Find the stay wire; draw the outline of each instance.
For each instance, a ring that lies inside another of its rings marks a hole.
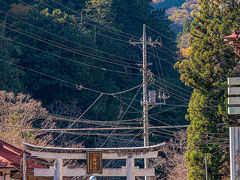
[[[79,118],[77,118],[77,120],[81,119],[91,108],[103,95],[102,92],[89,107],[81,114]],[[39,152],[43,150],[43,148],[52,143],[56,140],[62,135],[64,135],[62,134],[66,132],[67,131],[63,131],[63,133],[62,131],[60,135],[59,135],[51,141],[44,146]],[[69,125],[67,129],[71,128],[76,122],[77,121],[73,122],[73,123]]]
[[[124,113],[118,121],[118,122],[115,127],[118,126],[119,123],[123,118],[128,111],[130,107],[134,101],[140,90],[142,86],[143,85],[141,85],[134,96],[132,100],[128,106]],[[111,136],[110,134],[107,139],[105,141],[101,146],[101,148],[102,148]],[[110,133],[112,134],[114,131],[114,130]]]

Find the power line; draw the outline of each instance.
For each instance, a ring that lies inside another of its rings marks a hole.
[[[0,11],[1,12],[2,12],[9,16],[10,16],[15,19],[24,23],[41,31],[47,33],[56,37],[75,44],[79,46],[81,46],[88,49],[94,50],[94,51],[102,53],[107,55],[112,56],[123,59],[130,61],[135,62],[135,63],[139,61],[127,58],[113,54],[107,52],[94,48],[87,46],[84,45],[72,40],[66,38],[61,36],[48,31],[40,28],[30,23],[18,18],[17,17],[13,15],[8,13],[9,12],[5,12],[1,10]],[[126,62],[121,62],[124,63],[128,63]],[[71,25],[73,25],[72,23]],[[129,62],[128,64],[130,64]]]
[[[162,121],[158,119],[153,117],[148,117],[154,120],[156,120],[160,122],[165,125],[173,127],[175,129],[181,130],[181,128],[175,127],[172,125],[168,123]],[[121,102],[127,105],[129,105],[129,104],[123,101],[115,96],[112,97],[114,97],[120,101]],[[130,106],[131,108],[137,111],[142,114],[144,114],[142,112],[132,106]],[[199,135],[202,135],[199,133],[193,132],[189,132],[191,133]],[[217,137],[207,136],[208,137],[216,138]],[[201,136],[205,136],[207,135],[203,135]]]
[[[129,109],[131,105],[134,101],[142,86],[143,85],[141,85],[138,90],[134,96],[132,100],[128,106],[124,113],[118,121],[118,122],[115,127],[118,126],[119,123],[125,115]],[[111,136],[110,134],[107,139],[105,141],[101,146],[102,148]],[[112,131],[111,134],[115,132],[113,131]]]
[[[166,90],[168,91],[168,87],[167,86],[165,77],[161,63],[158,53],[157,51],[156,53],[157,57],[157,61],[154,57],[156,66],[157,68],[159,64],[159,67],[161,72],[162,78],[164,82]],[[153,49],[153,53],[155,54],[155,49]],[[158,77],[160,77],[160,73],[158,72]],[[158,68],[156,69],[158,70]]]
[[[81,119],[91,108],[103,95],[102,92],[94,101],[80,116],[77,120]],[[53,142],[59,138],[62,134],[66,132],[67,131],[63,131],[59,134],[61,135],[59,135],[48,143],[47,144],[45,147],[49,144],[53,143]],[[77,122],[74,122],[70,124],[67,129],[69,129]],[[42,151],[44,147],[40,150],[41,151]]]
[[[178,58],[172,55],[171,55],[163,50],[159,49],[161,48],[155,47],[154,46],[155,49],[170,57],[173,57],[171,58],[176,59],[175,62],[177,59],[177,62],[182,60]],[[165,47],[164,45],[163,47]],[[174,63],[173,62],[173,64],[174,64]]]
[[[113,39],[119,41],[129,44],[129,41],[124,40],[110,36],[99,33],[95,33],[104,37],[105,37]]]
[[[39,129],[35,128],[30,128],[18,127],[31,131],[40,131],[38,132],[44,131],[49,132],[62,131],[60,132],[67,131],[101,131],[118,130],[141,130],[144,128],[142,127],[117,127],[101,128],[55,128],[51,129],[47,128],[43,128]],[[150,126],[149,129],[170,129],[181,128],[185,128],[189,126],[190,125],[175,125],[171,126]],[[111,135],[111,134],[112,133],[108,134]]]
[[[120,36],[126,37],[128,38],[134,36],[134,35],[129,34],[129,36],[124,36],[120,34],[115,33],[114,31],[110,31],[105,29],[98,26],[89,24],[89,25],[98,27],[98,28],[110,33],[113,34]],[[59,5],[63,6],[63,7],[67,8],[71,11],[77,14],[78,15],[82,16],[91,21],[95,23],[98,23],[88,18],[73,10],[64,5],[59,3]],[[37,10],[41,10],[39,9],[38,8],[27,3],[22,1],[23,0],[16,0],[24,4]],[[54,10],[58,10],[57,9],[50,5],[44,2],[40,2],[43,4],[49,7]],[[115,29],[114,29],[105,25],[101,24],[99,25],[104,26],[112,30],[114,30],[119,32],[126,33],[119,30]],[[57,3],[59,2],[54,1]]]
[[[96,33],[96,34],[109,38],[119,41],[126,43],[129,43],[129,41],[125,41],[121,39],[116,38],[106,35],[98,33]],[[161,58],[162,60],[170,64],[170,65],[174,65],[175,64],[171,63],[165,59]],[[117,34],[112,32],[113,31],[108,31],[102,28],[98,27],[98,28],[106,31],[110,33]],[[56,8],[53,7],[43,2],[42,3],[50,7],[55,10]],[[36,9],[38,8],[32,6],[26,3],[24,4],[27,4],[27,5],[32,7]],[[85,22],[86,23],[92,26],[95,26],[89,23]],[[154,54],[150,53],[148,54],[150,54],[156,57]],[[75,25],[68,23],[73,26]],[[80,13],[76,12],[74,12],[78,14]],[[129,35],[132,37],[133,37],[133,35]],[[162,52],[166,54],[163,50]],[[174,58],[177,58],[175,57],[171,56]],[[22,0],[17,0],[20,1]],[[62,6],[64,6],[63,4]],[[119,35],[118,33],[117,35]],[[139,38],[138,36],[137,38]],[[168,53],[167,55],[169,55]],[[158,58],[160,58],[159,56]]]
[[[127,41],[125,41],[121,39],[116,38],[102,34],[98,33],[96,33],[96,34],[109,38],[119,41],[126,43],[130,43]],[[25,4],[38,10],[37,8],[26,3],[21,1],[22,0],[17,0]],[[174,65],[175,64],[171,63],[165,59],[161,58],[162,60],[170,64],[170,65]],[[52,9],[56,9],[55,8],[47,4],[42,2],[44,4],[52,8]],[[112,33],[112,31],[110,31],[104,30],[110,33]],[[74,25],[69,23],[69,22],[65,22],[68,23],[73,26],[76,26]],[[156,56],[154,54],[150,53],[148,54],[150,54],[154,56]],[[163,53],[165,53],[164,50]],[[88,22],[87,24],[89,24]],[[93,24],[92,26],[94,26]],[[102,29],[101,27],[100,29]],[[174,58],[176,58],[175,56]]]
[[[188,103],[189,100],[181,96],[177,95],[177,94],[170,91],[168,91],[170,95],[171,96],[183,102]],[[163,90],[162,87],[152,84],[150,86],[161,89],[162,90]]]
[[[173,108],[162,111],[151,114],[149,115],[152,116],[153,116],[161,114],[165,112],[167,112],[177,109],[179,107],[171,107]]]
[[[85,52],[80,50],[76,50],[76,51],[72,49],[69,49],[69,47],[63,46],[61,43],[59,47],[59,45],[54,44],[52,44],[55,43],[60,44],[56,42],[48,39],[48,41],[51,41],[49,42],[45,41],[46,40],[38,39],[40,38],[44,38],[39,36],[38,35],[39,38],[34,37],[34,36],[24,33],[25,32],[27,31],[21,30],[24,31],[24,32],[19,31],[16,29],[11,28],[5,25],[0,25],[3,26],[13,31],[21,34],[25,36],[27,36],[33,39],[46,43],[50,45],[58,48],[67,51],[77,54],[87,57],[91,58],[95,60],[103,61],[108,63],[117,65],[130,68],[137,69],[139,70],[139,68],[133,67],[127,65],[123,65],[118,63],[105,60],[101,58],[89,55]],[[80,53],[78,52],[83,52],[86,54]],[[113,59],[109,59],[107,60],[111,60]],[[51,42],[54,42],[52,43],[49,43]],[[29,31],[28,33],[30,33]],[[78,62],[77,60],[76,62]],[[62,46],[64,47],[61,47]]]
[[[176,92],[180,95],[181,93],[181,95],[187,97],[185,98],[189,98],[192,96],[190,95],[178,90],[175,88],[169,86],[168,88]],[[161,86],[163,83],[157,80],[155,82],[159,83]],[[161,88],[162,90],[163,88],[157,84],[154,86],[157,86]]]
[[[166,83],[170,85],[180,89],[186,92],[187,93],[192,94],[192,92],[175,84],[170,82],[166,80],[165,81]],[[154,74],[152,75],[156,77],[156,80],[160,82],[158,79],[163,80],[165,79],[162,79],[162,78],[155,75]]]
[[[67,84],[72,85],[76,87],[82,87],[80,88],[84,89],[94,92],[106,95],[111,95],[111,96],[115,95],[115,93],[111,93],[102,92],[98,91],[88,88],[81,86],[83,85],[78,85],[69,81],[64,80],[60,78],[55,77],[41,72],[28,68],[14,63],[10,62],[0,58],[0,62],[1,61],[5,63],[9,63],[7,64],[13,65],[26,70],[39,74],[43,76],[45,76],[52,79],[60,81]],[[119,94],[125,93],[137,88],[142,85],[138,85],[138,86],[132,88],[124,91],[118,92],[116,92],[116,94]]]
[[[136,75],[140,76],[140,74],[136,74],[127,72],[120,71],[104,68],[99,67],[94,65],[84,63],[77,61],[74,60],[69,58],[63,57],[59,55],[54,54],[47,51],[42,50],[31,46],[25,44],[18,41],[16,41],[12,39],[1,36],[0,37],[5,39],[16,43],[27,47],[38,51],[42,52],[46,54],[48,54],[52,56],[54,56],[58,58],[73,62],[86,66],[97,69],[104,71],[106,71],[118,73],[123,74]]]
[[[158,57],[152,53],[150,52],[147,53],[149,54],[157,58],[158,58],[172,66],[175,64],[170,62],[166,59]]]
[[[153,31],[157,33],[161,36],[173,42],[174,42],[173,39],[170,38],[164,35],[156,30],[155,30],[152,28],[146,25],[146,27]]]
[[[116,38],[109,36],[96,33],[96,34],[109,38],[124,42],[125,43],[130,43],[127,41],[125,41],[121,39]],[[20,0],[16,0],[24,4],[37,10],[38,12],[39,9],[31,5],[29,5],[29,4],[24,2]],[[67,23],[71,25],[72,26],[78,27],[76,25],[72,24],[67,21],[64,21]],[[110,33],[112,33],[112,31],[110,31],[104,30]],[[49,5],[48,6],[54,9],[55,10],[57,10]],[[48,5],[46,3],[43,4]],[[55,18],[54,16],[53,18]],[[93,24],[92,26],[94,26]],[[101,27],[100,29],[102,29]],[[136,62],[135,60],[134,62]]]
[[[85,16],[84,16],[78,12],[73,10],[73,9],[70,8],[54,0],[51,0],[63,7],[81,16],[82,16],[87,19],[95,23],[98,23],[93,20]],[[112,27],[107,26],[102,24],[99,24],[102,26],[110,29],[112,30],[114,31],[109,31],[110,33],[114,33],[112,32],[115,31],[128,35],[128,36],[124,36],[128,38],[129,38],[129,36],[132,37],[137,37],[137,36],[130,34],[114,28]],[[120,34],[115,34],[118,35]],[[124,35],[119,35],[122,36]],[[45,2],[44,4],[46,4]]]
[[[98,33],[96,33],[96,34],[109,38],[119,41],[126,43],[129,43],[129,41],[127,41],[120,39],[116,38],[106,35]],[[21,1],[22,0],[17,0],[27,5],[28,6],[32,7],[38,10],[37,8],[26,3]],[[171,65],[175,65],[172,63],[171,63],[165,59],[161,58],[161,59]],[[66,23],[70,24],[71,25],[77,27],[77,26],[66,21]],[[52,7],[53,6],[47,5],[50,7],[53,9],[56,9]],[[112,33],[112,31],[110,31],[104,30],[110,33]],[[148,54],[150,54],[154,56],[156,56],[154,54],[150,53]],[[46,5],[48,4],[41,2]],[[89,24],[88,22],[87,24]],[[93,24],[92,26],[94,26]],[[101,27],[100,29],[102,29]],[[134,62],[136,62],[135,60]]]
[[[62,134],[62,133],[74,135],[78,135],[93,136],[109,136],[109,134],[99,133],[83,133],[75,132],[63,131],[65,132],[61,131],[55,131],[52,133],[58,133]],[[135,134],[120,134],[122,133],[116,134],[117,133],[111,135],[114,136],[135,136]],[[47,146],[42,147],[44,148]],[[42,151],[41,149],[39,152]],[[50,144],[49,142],[48,145]],[[52,141],[51,143],[53,143]]]

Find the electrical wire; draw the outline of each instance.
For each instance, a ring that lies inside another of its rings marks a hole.
[[[187,93],[192,94],[192,91],[190,91],[177,85],[166,80],[165,82],[170,85],[180,89],[183,91],[185,91]],[[161,79],[163,78],[157,76],[153,74],[154,77],[156,77],[156,80],[159,81],[158,79],[163,80],[165,79]]]
[[[172,66],[175,64],[170,62],[166,59],[162,58],[161,58],[160,57],[158,58]],[[157,56],[150,52],[147,53],[157,58]]]
[[[85,51],[77,49],[74,49],[68,46],[64,46],[64,45],[55,41],[50,40],[41,36],[37,35],[19,28],[17,28],[21,30],[21,31],[18,31],[17,29],[13,29],[9,27],[5,26],[7,25],[1,25],[7,28],[13,30],[11,31],[17,32],[24,35],[36,40],[43,42],[56,47],[60,49],[62,49],[66,51],[69,51],[76,54],[82,55],[86,57],[88,57],[95,60],[106,62],[108,63],[117,65],[130,68],[137,69],[139,70],[139,68],[133,67],[129,65],[125,65],[120,63],[124,63],[126,62],[119,61],[114,59],[103,57],[93,54],[91,54]],[[52,43],[50,43],[46,42],[48,41]],[[6,23],[4,24],[8,24],[10,23]],[[21,32],[22,30],[24,32]],[[30,33],[28,34],[25,33]],[[35,37],[37,36],[38,38]],[[134,65],[136,65],[135,63]],[[46,40],[43,40],[44,39]]]
[[[123,74],[127,75],[125,74],[131,75],[140,76],[140,74],[136,74],[127,72],[120,71],[104,68],[99,67],[94,65],[88,64],[73,60],[73,59],[68,58],[64,57],[51,53],[50,52],[39,49],[25,44],[14,40],[9,38],[6,38],[2,36],[0,36],[0,37],[5,39],[16,43],[32,49],[36,50],[49,55],[62,59],[73,62],[86,66],[97,69],[104,71],[105,71],[113,72]]]
[[[157,33],[161,36],[173,42],[174,42],[173,39],[170,38],[164,35],[156,30],[155,30],[152,28],[146,25],[146,27],[153,31]]]
[[[113,54],[107,52],[94,48],[87,46],[84,45],[72,40],[66,38],[61,36],[48,31],[40,28],[30,23],[18,18],[15,16],[11,14],[10,14],[7,12],[0,10],[0,12],[2,12],[7,15],[19,21],[23,22],[23,23],[35,28],[41,31],[56,37],[64,40],[75,44],[82,47],[93,50],[93,51],[98,52],[111,56],[116,57],[122,59],[123,59],[134,62],[135,63],[139,61],[127,58]],[[126,62],[121,62],[124,63],[128,63]],[[128,64],[130,64],[129,62]]]
[[[173,127],[174,130],[175,129],[181,130],[181,128],[175,127],[174,127],[175,126],[165,122],[153,117],[149,117],[149,118],[160,122],[165,125]],[[112,97],[114,97],[120,101],[121,102],[125,104],[129,105],[129,104],[120,99],[115,96]],[[137,111],[141,114],[144,114],[142,112],[132,106],[130,106],[131,108]],[[202,135],[199,133],[193,132],[189,132],[191,133],[199,135]],[[211,136],[206,136],[209,137],[213,137]],[[203,135],[201,136],[205,136],[207,135]],[[215,138],[214,136],[213,138]]]
[[[8,127],[15,127],[23,129],[30,131],[34,131],[43,132],[41,131],[50,132],[54,132],[75,131],[101,131],[118,130],[141,130],[144,128],[142,127],[119,127],[101,128],[68,128],[51,128],[53,129],[47,128],[28,128],[17,126],[11,126],[11,125]],[[171,126],[150,126],[149,129],[165,129],[181,128],[185,128],[189,126],[190,125],[175,125]],[[0,126],[9,126],[3,124]],[[168,130],[164,130],[166,131]],[[219,134],[218,132],[217,134]]]
[[[168,89],[172,89],[170,90],[174,91],[178,93],[178,96],[186,96],[183,98],[187,99],[186,98],[189,100],[191,96],[192,95],[190,95],[178,90],[175,88],[169,86]],[[161,86],[163,83],[159,81],[155,81],[155,84],[152,86],[157,86],[161,89],[164,90]]]
[[[107,126],[114,127],[112,126],[118,123],[114,121],[108,121],[94,120],[84,119],[76,120],[76,118],[69,117],[65,116],[54,115],[51,114],[45,117],[48,117],[53,118],[54,121],[64,121],[69,122],[76,121],[80,123],[87,124],[98,125],[103,126]],[[140,123],[136,121],[139,121],[138,118],[134,118],[136,119],[122,120],[121,120],[120,124],[125,125],[129,125],[138,124]]]
[[[175,97],[174,98],[179,100],[187,104],[188,104],[188,102],[189,100],[172,92],[170,91],[168,91],[171,97]],[[157,88],[162,90],[163,91],[165,90],[160,88],[162,87],[152,84],[148,86],[152,87]]]
[[[126,43],[128,43],[129,45],[129,41],[123,40],[118,38],[114,38],[114,37],[98,33],[95,33],[101,36],[113,39],[119,41]],[[38,10],[37,8],[26,3],[21,1],[22,0],[16,0],[26,4],[27,5],[34,8]],[[162,60],[170,64],[170,65],[174,65],[174,64],[169,62],[165,59],[161,58]],[[42,3],[52,8],[52,9],[56,9],[55,8],[45,3]],[[110,31],[104,30],[110,33],[112,33],[112,31]],[[74,25],[70,23],[69,22],[70,25],[74,26],[76,25]],[[84,22],[86,23],[92,25],[90,23]],[[103,29],[101,28],[97,27],[100,29]],[[153,54],[152,54],[153,56],[155,55]],[[66,23],[68,23],[67,21]],[[93,24],[92,26],[94,26]],[[138,36],[137,38],[139,38]],[[150,52],[149,54],[151,54]]]
[[[94,101],[80,116],[77,120],[81,119],[91,108],[103,95],[102,92]],[[43,148],[57,140],[59,137],[63,135],[63,133],[67,132],[66,131],[62,131],[59,135],[48,143],[47,142],[46,146],[43,147],[39,152],[43,150]],[[76,122],[76,121],[72,123],[68,126],[67,130],[68,129],[70,129]]]
[[[158,112],[154,113],[152,113],[148,116],[153,116],[161,114],[165,112],[167,112],[177,109],[179,107],[172,107],[172,108]]]
[[[54,0],[51,0],[54,2],[67,9],[81,16],[82,16],[87,19],[95,23],[97,23],[95,21],[85,16],[84,16],[78,12],[73,10],[73,9],[70,8]],[[110,27],[106,25],[100,24],[100,25],[110,29],[113,30],[113,31],[109,31],[109,32],[113,33],[114,30],[115,31],[120,32],[120,33],[128,35],[128,36],[124,36],[128,38],[130,36],[131,37],[135,37],[139,38],[137,36],[130,34],[114,28],[112,27]],[[118,35],[120,34],[115,34]],[[123,36],[122,34],[121,36]]]
[[[130,107],[134,101],[140,90],[142,86],[143,85],[141,85],[134,96],[132,100],[128,106],[124,113],[118,121],[118,122],[115,127],[118,126],[119,122],[121,121],[128,111]],[[111,136],[110,134],[107,139],[106,138],[105,142],[100,146],[103,147]],[[114,130],[111,132],[114,133]]]
[[[48,41],[42,39],[47,39],[39,36],[38,36],[39,38],[34,37],[37,35],[34,36],[24,33],[25,32],[27,31],[21,30],[24,31],[24,32],[22,32],[16,29],[11,28],[5,25],[0,25],[3,26],[13,31],[21,34],[25,36],[27,36],[38,41],[49,44],[50,45],[63,50],[80,55],[91,58],[95,60],[106,62],[108,63],[117,65],[130,68],[141,70],[139,68],[133,67],[126,65],[120,64],[115,62],[104,60],[103,58],[99,58],[99,55],[98,57],[92,56],[85,52],[80,50],[77,50],[69,49],[69,47],[63,46],[61,43],[60,46],[58,45],[60,44],[54,41],[52,41],[48,39]],[[106,59],[111,60],[113,59],[109,59],[108,58]],[[57,43],[55,44],[54,44],[52,43]],[[77,62],[79,61],[74,61]],[[30,33],[29,31],[28,33]],[[57,44],[58,44],[57,46],[56,44]],[[49,41],[51,42],[48,42]],[[79,53],[80,52],[82,53]],[[83,54],[84,53],[86,54]]]
[[[109,136],[110,134],[98,133],[81,133],[77,132],[63,131],[65,132],[61,131],[55,131],[51,133],[60,133],[60,134],[59,136],[64,133],[65,134],[77,135],[88,136]],[[119,134],[114,133],[116,134],[112,134],[110,135],[113,136],[135,136],[135,134],[123,134],[119,133]],[[42,148],[48,147],[46,146],[50,144],[49,142],[47,145]],[[41,149],[39,152],[42,151]],[[53,143],[52,141],[51,143]]]
[[[83,89],[84,89],[94,92],[106,95],[111,95],[111,96],[119,94],[125,93],[137,88],[142,85],[139,85],[130,89],[124,91],[113,93],[109,93],[98,91],[88,88],[76,84],[59,78],[43,73],[26,67],[10,62],[0,58],[0,62],[1,61],[8,64],[13,65],[22,69],[24,69],[30,71],[34,73],[41,74],[39,75],[45,76],[52,79],[60,81],[67,84],[75,86],[80,87]]]
[[[168,87],[166,83],[166,80],[164,75],[163,70],[160,59],[157,51],[156,53],[154,47],[153,49],[153,54],[156,54],[157,58],[158,59],[154,58],[158,73],[158,77],[160,77],[160,74],[158,68],[158,64],[159,66],[159,68],[161,72],[162,78],[164,82],[165,87],[167,91],[167,95],[168,93]]]
[[[114,34],[120,36],[126,37],[129,38],[134,36],[135,35],[124,36],[120,34],[118,34],[113,31],[108,30],[100,27],[100,26],[92,25],[93,26],[99,27],[98,28],[103,30],[109,33]],[[17,1],[22,3],[37,10],[41,10],[39,9],[38,8],[27,3],[22,1],[23,0],[17,0]],[[40,2],[43,4],[54,10],[56,10],[58,9],[50,5],[45,2]],[[98,23],[86,17],[85,18],[95,23]],[[77,14],[81,16],[83,16],[77,12],[75,12],[72,10],[70,11],[72,11]],[[114,30],[114,29],[113,29],[109,27],[108,27],[109,29]],[[101,23],[101,26],[107,26],[106,25],[102,25]],[[117,30],[115,29],[115,31],[119,31],[121,30]],[[60,4],[63,6],[65,5]],[[69,7],[64,6],[67,8]],[[90,23],[88,24],[91,25]],[[68,9],[70,10],[70,8]]]

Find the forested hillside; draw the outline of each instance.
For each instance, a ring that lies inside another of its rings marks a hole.
[[[185,1],[180,0],[178,1],[160,1],[153,3],[154,10],[155,9],[163,9],[165,10],[168,17],[173,23],[171,27],[172,27],[175,33],[177,34],[182,31],[183,26],[186,20],[187,21],[189,19],[193,20],[193,15],[196,10],[197,4],[197,0],[183,0]]]
[[[229,117],[227,113],[227,77],[239,75],[238,58],[232,51],[228,43],[224,42],[224,36],[231,34],[232,30],[240,30],[240,5],[238,1],[232,0],[181,0],[177,1],[167,0],[54,0],[0,0],[0,120],[2,125],[0,129],[0,138],[13,144],[19,144],[22,140],[37,144],[67,147],[112,147],[143,146],[143,139],[145,135],[142,129],[133,129],[143,126],[142,99],[143,92],[142,63],[142,38],[143,24],[146,24],[147,38],[148,44],[147,48],[148,70],[147,75],[149,95],[149,126],[162,126],[149,129],[150,145],[167,142],[157,159],[153,160],[151,164],[157,171],[156,179],[179,179],[200,180],[205,179],[205,162],[207,163],[208,180],[229,179],[229,148],[228,130],[229,126],[240,126],[237,118]],[[186,133],[171,125],[186,125],[190,123]],[[152,102],[152,94],[156,94],[158,105]],[[114,129],[92,131],[88,128],[104,128]],[[85,128],[84,131],[69,130],[69,128]],[[128,127],[128,130],[120,130],[115,127]],[[105,166],[113,166],[116,162],[111,162]],[[42,128],[41,133],[37,132],[35,128]],[[56,132],[51,132],[48,128],[54,128]],[[142,167],[143,163],[136,162]],[[181,32],[177,34],[180,28]]]
[[[153,0],[153,4],[155,8],[168,9],[172,7],[179,7],[187,0]]]
[[[142,94],[139,88],[142,82],[141,69],[142,53],[140,48],[129,44],[129,40],[139,41],[142,34],[142,26],[145,22],[148,27],[153,27],[154,31],[148,28],[147,33],[153,40],[157,39],[164,45],[156,48],[148,47],[148,58],[151,64],[149,74],[152,80],[149,90],[156,90],[157,94],[169,96],[168,105],[153,107],[150,112],[150,125],[185,124],[184,116],[191,91],[181,84],[177,71],[173,69],[173,65],[178,59],[176,53],[175,35],[170,27],[171,23],[162,10],[152,11],[150,1],[142,0],[131,1],[125,0],[105,0],[101,1],[85,0],[67,0],[63,1],[47,0],[40,1],[30,0],[12,0],[10,1],[1,1],[1,28],[0,42],[1,46],[0,69],[0,89],[9,92],[29,94],[35,99],[42,102],[43,106],[52,114],[64,116],[69,119],[60,121],[55,118],[56,127],[61,128],[67,127],[71,124],[71,119],[78,118],[81,114],[81,120],[70,127],[101,127],[106,126],[106,122],[113,126],[123,125],[134,126],[142,126],[141,104]],[[101,133],[96,137],[94,133],[88,132],[81,137],[71,134],[61,136],[61,140],[55,142],[63,147],[65,142],[72,140],[77,143],[84,142],[84,146],[90,147],[97,146],[109,146],[120,145],[114,134],[120,133],[109,131],[110,137]],[[120,146],[142,145],[141,131],[133,131],[125,134],[138,135],[135,141],[129,141],[133,136],[123,136]],[[152,144],[168,139],[167,133],[163,134],[158,131],[151,133],[151,140]],[[132,91],[111,95],[106,93],[120,92],[135,87]],[[35,127],[39,127],[38,123],[34,123]],[[90,107],[88,113],[83,113]],[[132,104],[132,108],[127,104]],[[59,135],[55,132],[54,136]]]

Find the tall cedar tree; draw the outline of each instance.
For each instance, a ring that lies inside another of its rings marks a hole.
[[[204,156],[207,155],[208,169],[209,179],[215,180],[225,178],[229,176],[228,149],[228,126],[236,122],[230,120],[227,114],[226,107],[227,103],[226,98],[227,77],[229,77],[234,73],[234,69],[236,65],[234,56],[228,44],[224,40],[224,36],[229,35],[232,29],[239,29],[240,23],[240,17],[239,4],[233,0],[225,0],[221,1],[217,0],[198,0],[198,12],[195,16],[192,26],[190,44],[191,42],[191,49],[189,53],[189,59],[184,60],[175,64],[181,75],[181,79],[187,85],[194,88],[190,101],[188,111],[186,118],[191,122],[188,128],[188,150],[186,154],[186,158],[189,170],[188,175],[189,180],[198,180],[205,179],[204,160]],[[219,123],[227,123],[222,125]]]

